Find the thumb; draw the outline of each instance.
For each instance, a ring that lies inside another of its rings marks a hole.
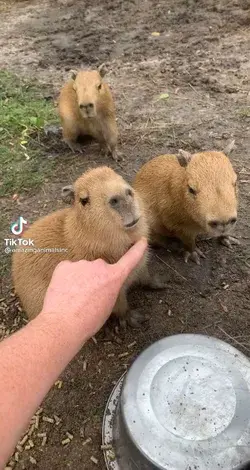
[[[126,281],[125,280],[132,270],[135,268],[142,258],[146,250],[147,246],[147,242],[146,238],[142,238],[127,251],[114,266],[116,269],[121,275],[123,281]]]

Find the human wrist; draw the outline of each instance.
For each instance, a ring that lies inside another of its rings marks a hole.
[[[61,341],[64,343],[70,344],[73,341],[77,347],[78,343],[80,348],[91,336],[84,327],[83,322],[75,315],[70,312],[66,315],[56,311],[42,311],[35,319],[30,322],[30,326],[32,324],[36,331],[39,331],[39,335],[42,331],[42,333],[50,337],[54,340]]]

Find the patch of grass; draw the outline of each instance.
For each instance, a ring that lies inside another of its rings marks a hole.
[[[248,107],[242,108],[240,109],[238,113],[241,116],[239,117],[245,118],[249,118],[250,116],[250,106],[246,106]]]
[[[34,188],[40,185],[44,179],[51,171],[54,163],[43,156],[44,151],[42,147],[39,148],[39,140],[43,132],[44,125],[57,122],[57,115],[52,101],[44,98],[45,90],[37,85],[25,82],[18,77],[6,71],[0,71],[0,196],[7,196]]]

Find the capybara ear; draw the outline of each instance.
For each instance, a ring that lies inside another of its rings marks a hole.
[[[75,80],[77,75],[77,71],[75,70],[70,70],[70,73],[71,79]]]
[[[224,149],[223,152],[224,153],[228,156],[231,153],[235,146],[235,140],[230,140]]]
[[[81,190],[80,198],[81,199],[79,199],[82,206],[85,206],[90,203],[90,200],[89,195],[86,190],[86,192],[82,192]]]
[[[74,201],[75,200],[75,196],[74,189],[72,185],[68,185],[68,186],[63,187],[61,192],[61,196],[64,202],[69,203],[67,204],[72,204]]]
[[[182,167],[186,167],[190,161],[192,157],[192,154],[188,152],[181,149],[178,152],[177,156],[176,154],[179,163]]]
[[[79,201],[82,206],[85,206],[90,203],[89,191],[83,187],[79,188],[78,187],[77,196],[77,201]]]
[[[102,63],[104,64],[101,64],[98,68],[99,73],[101,77],[104,77],[106,74],[108,70],[107,65],[107,63]]]

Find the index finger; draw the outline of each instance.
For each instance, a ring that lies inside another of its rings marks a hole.
[[[147,248],[147,242],[146,238],[142,238],[131,247],[120,259],[114,266],[119,271],[124,279],[125,280],[132,270],[135,268],[142,258]]]

